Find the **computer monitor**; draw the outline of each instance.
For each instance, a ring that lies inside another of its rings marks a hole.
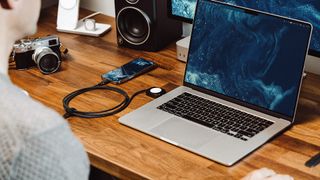
[[[320,0],[296,0],[292,1],[286,0],[278,1],[280,0],[220,0],[222,1],[233,4],[250,8],[268,12],[302,20],[312,23],[314,27],[313,34],[310,46],[309,54],[319,58],[310,58],[316,61],[319,65],[320,55]],[[169,10],[169,16],[183,21],[191,23],[193,18],[196,5],[196,0],[169,0],[168,4]],[[314,68],[311,65],[310,68]]]
[[[192,23],[195,11],[196,5],[197,0],[168,0],[168,8],[169,12],[168,13],[170,17],[183,21],[183,22]]]
[[[237,5],[268,12],[280,15],[303,20],[312,23],[314,27],[313,34],[311,41],[309,54],[320,57],[320,0],[300,0],[288,1],[282,0],[284,1],[274,0],[249,0],[251,1],[243,0],[223,0],[226,2]]]

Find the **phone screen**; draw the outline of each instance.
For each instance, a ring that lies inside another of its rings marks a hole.
[[[130,79],[138,75],[154,68],[156,64],[153,62],[142,58],[138,58],[124,65],[117,69],[111,71],[107,73],[102,75],[102,79],[106,79],[114,83],[121,83]]]

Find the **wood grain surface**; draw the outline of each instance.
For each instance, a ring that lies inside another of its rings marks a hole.
[[[309,74],[304,81],[298,109],[296,125],[254,152],[232,167],[225,167],[215,162],[199,156],[127,127],[119,124],[117,119],[123,115],[153,100],[145,95],[139,95],[126,110],[114,116],[96,119],[69,118],[68,121],[74,133],[83,143],[90,158],[92,165],[115,176],[125,179],[238,179],[244,176],[250,171],[264,167],[272,168],[279,173],[289,174],[296,179],[320,179],[320,166],[308,168],[303,164],[313,155],[320,151],[320,76]],[[117,47],[114,18],[101,15],[96,17],[96,21],[112,24],[112,30],[104,36],[100,38],[81,36],[70,34],[58,33],[55,29],[57,7],[53,7],[43,11],[39,23],[39,31],[35,36],[43,36],[51,34],[57,34],[63,43],[69,50],[69,54],[63,62],[61,71],[51,75],[42,75],[36,68],[24,71],[10,70],[10,75],[13,82],[29,92],[31,96],[57,111],[62,115],[64,111],[62,107],[62,99],[69,93],[80,88],[88,87],[100,83],[100,75],[124,64],[136,57],[142,57],[152,60],[158,64],[158,68],[119,86],[131,95],[135,92],[153,86],[163,87],[168,91],[182,84],[185,63],[179,62],[176,58],[176,52],[174,43],[163,50],[158,52],[146,52]],[[77,98],[71,105],[81,110],[97,110],[109,107],[119,102],[121,98],[116,94],[97,91],[93,93],[87,93]],[[86,16],[92,12],[81,9],[81,16]]]

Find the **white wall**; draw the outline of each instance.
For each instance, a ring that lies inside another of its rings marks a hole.
[[[107,15],[115,17],[114,1],[116,0],[81,0],[81,7],[94,11],[98,11],[102,12],[102,13]]]

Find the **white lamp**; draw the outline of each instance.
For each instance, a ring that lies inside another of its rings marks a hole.
[[[60,32],[72,33],[77,34],[84,35],[93,36],[97,37],[100,36],[111,29],[111,27],[109,24],[105,24],[97,23],[92,19],[88,19],[96,15],[101,14],[98,12],[86,17],[80,20],[78,20],[79,16],[79,8],[80,0],[59,0],[59,4],[57,22],[57,30]]]

